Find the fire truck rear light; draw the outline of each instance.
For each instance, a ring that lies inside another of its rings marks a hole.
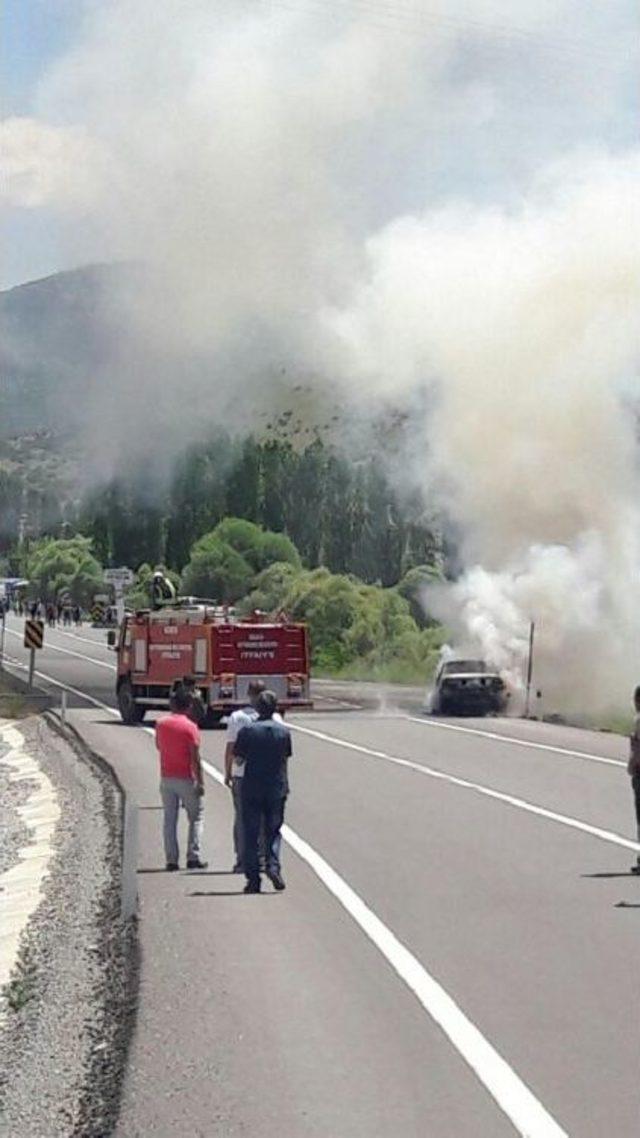
[[[219,687],[219,693],[221,697],[232,697],[235,692],[235,682],[236,678],[235,674],[230,673],[220,674]]]
[[[298,696],[302,695],[304,688],[304,677],[298,674],[289,674],[287,682],[287,690],[289,696]]]

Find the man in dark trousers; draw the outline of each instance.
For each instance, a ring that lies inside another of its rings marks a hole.
[[[236,740],[234,750],[236,761],[245,767],[242,782],[242,807],[244,827],[244,870],[247,880],[244,893],[260,893],[261,887],[258,844],[261,824],[264,825],[267,864],[266,873],[277,891],[285,889],[280,863],[281,830],[288,791],[288,758],[292,755],[291,735],[284,723],[273,720],[278,700],[273,692],[263,691],[257,697],[255,706],[258,716],[257,720],[241,729]]]

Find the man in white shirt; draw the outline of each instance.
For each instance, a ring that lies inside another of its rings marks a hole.
[[[249,705],[232,713],[228,720],[225,753],[225,784],[231,789],[234,808],[233,836],[235,855],[234,873],[244,873],[244,832],[242,814],[242,780],[244,772],[244,766],[237,763],[234,754],[234,747],[239,733],[242,728],[251,724],[259,717],[255,706],[259,695],[266,689],[264,681],[252,680],[248,688]]]

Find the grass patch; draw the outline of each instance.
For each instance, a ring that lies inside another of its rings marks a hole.
[[[29,950],[25,948],[18,958],[14,974],[11,979],[3,988],[2,995],[11,1011],[18,1014],[35,995],[36,966],[31,957]]]
[[[0,718],[13,719],[21,719],[29,713],[29,702],[21,693],[16,691],[7,680],[0,671]]]
[[[587,724],[597,730],[608,732],[624,736],[629,736],[633,729],[634,719],[633,715],[613,711],[615,712],[605,713]]]
[[[20,694],[0,685],[0,718],[10,719],[11,720],[24,718],[28,713],[28,707],[27,702]]]
[[[381,683],[388,683],[412,686],[420,686],[426,688],[428,683],[427,668],[417,666],[411,662],[398,659],[388,661],[372,663],[365,660],[357,660],[336,671],[322,673],[316,669],[312,670],[314,675],[324,675],[328,678],[356,681],[371,681]]]

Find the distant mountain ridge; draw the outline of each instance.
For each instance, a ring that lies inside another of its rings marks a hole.
[[[81,426],[86,408],[93,395],[92,387],[106,358],[113,329],[105,320],[104,290],[125,279],[131,268],[125,265],[90,265],[20,285],[0,293],[0,439],[39,431],[72,432]]]
[[[400,450],[409,412],[395,405],[379,413],[368,432],[361,407],[354,415],[343,398],[337,403],[335,387],[319,378],[290,373],[287,358],[247,377],[231,363],[219,387],[220,369],[196,353],[166,353],[147,336],[138,336],[128,317],[129,307],[150,281],[149,266],[129,262],[91,265],[62,272],[0,292],[0,469],[32,487],[60,490],[63,497],[81,487],[105,483],[132,464],[159,463],[167,469],[185,448],[219,424],[243,436],[253,434],[261,441],[277,440],[300,450],[317,439],[341,449],[356,463],[372,451]],[[260,360],[260,344],[254,354]]]

